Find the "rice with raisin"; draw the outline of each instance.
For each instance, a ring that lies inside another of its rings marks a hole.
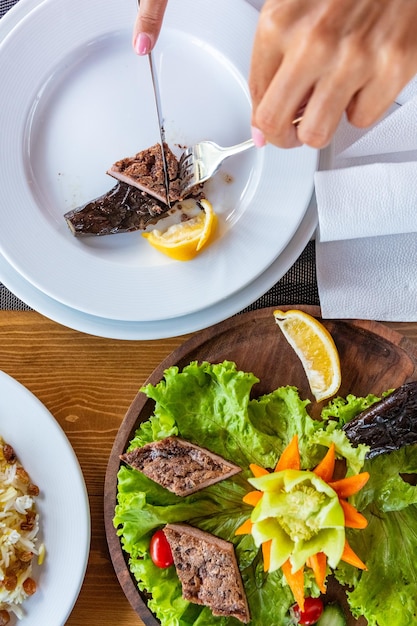
[[[33,562],[37,557],[38,563],[42,562],[44,554],[44,545],[38,545],[39,517],[34,500],[39,493],[38,487],[32,483],[29,476],[16,456],[13,448],[0,437],[0,624],[7,624],[12,612],[19,618],[23,617],[22,602],[36,591],[36,583],[32,577]]]

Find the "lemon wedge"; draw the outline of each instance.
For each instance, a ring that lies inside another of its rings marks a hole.
[[[276,309],[273,314],[276,322],[287,340],[301,361],[306,374],[313,395],[318,402],[329,398],[339,391],[341,381],[341,371],[338,350],[330,333],[317,319],[300,310],[289,310],[285,312]]]
[[[199,253],[201,249],[211,241],[217,224],[217,217],[210,202],[204,199],[199,202],[204,210],[197,215],[182,223],[170,225],[165,232],[155,229],[148,233],[142,234],[153,247],[171,258],[176,260],[185,261],[191,260]]]

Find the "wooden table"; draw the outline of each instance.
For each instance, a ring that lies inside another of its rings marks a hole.
[[[15,378],[39,398],[54,416],[66,433],[78,457],[85,479],[90,501],[92,530],[91,547],[87,570],[83,587],[71,615],[67,621],[67,626],[100,626],[112,624],[119,626],[139,626],[143,624],[126,599],[115,576],[108,552],[103,520],[103,487],[107,463],[113,442],[125,413],[140,387],[160,362],[187,338],[183,337],[151,341],[122,341],[93,337],[61,326],[32,311],[0,311],[0,369]],[[387,324],[417,343],[417,323]]]

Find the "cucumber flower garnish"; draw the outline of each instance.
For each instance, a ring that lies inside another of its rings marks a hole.
[[[331,445],[322,461],[311,471],[301,469],[298,438],[295,436],[283,452],[273,473],[256,465],[249,466],[254,476],[248,480],[255,489],[244,496],[243,501],[254,507],[250,518],[236,530],[236,535],[252,534],[255,544],[262,547],[265,571],[272,572],[280,567],[302,612],[304,608],[304,567],[311,568],[320,591],[325,594],[327,566],[334,569],[341,560],[365,570],[365,565],[353,551],[347,541],[345,531],[347,527],[360,529],[366,527],[368,520],[346,499],[361,489],[369,478],[369,473],[365,472],[338,480],[333,479],[335,464],[335,444]]]

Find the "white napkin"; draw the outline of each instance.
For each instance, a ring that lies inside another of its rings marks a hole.
[[[394,106],[391,110],[391,113],[380,122],[376,124],[352,144],[339,154],[340,157],[350,158],[355,157],[393,153],[416,150],[417,148],[417,125],[413,124],[413,120],[417,120],[417,96],[401,105]]]
[[[417,161],[400,163],[376,163],[335,170],[317,172],[315,178],[315,188],[319,214],[320,238],[321,242],[369,237],[374,237],[411,232],[417,232]]]
[[[330,242],[317,245],[317,274],[322,315],[326,318],[349,318],[370,319],[384,321],[417,321],[417,233],[356,239],[342,242]]]
[[[328,318],[359,318],[386,321],[417,321],[417,75],[397,98],[397,102],[383,119],[365,131],[353,128],[344,120],[336,133],[331,170],[316,172],[315,181],[319,225],[316,241],[317,276],[322,315]]]

